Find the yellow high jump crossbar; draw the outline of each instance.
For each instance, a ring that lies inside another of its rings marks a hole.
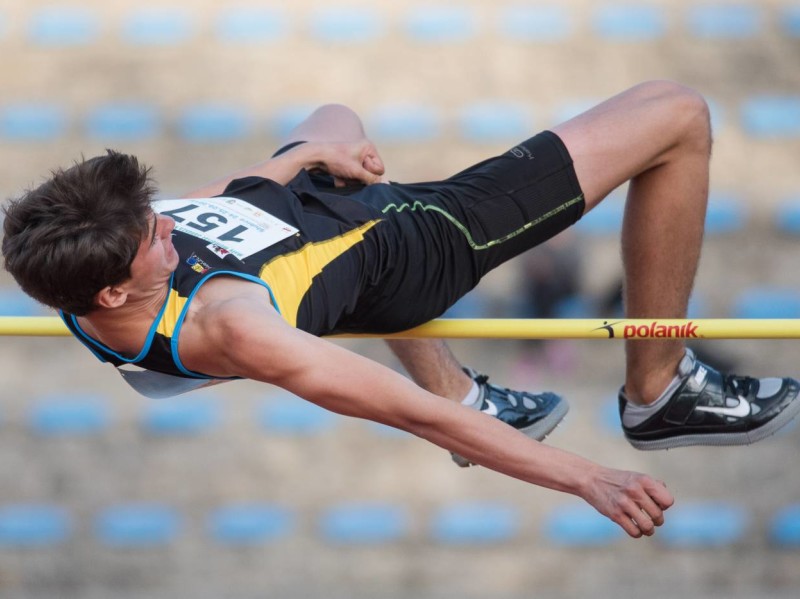
[[[641,319],[438,319],[407,331],[390,335],[370,334],[349,334],[336,336],[351,338],[373,337],[378,338],[478,338],[511,339],[661,339],[668,338],[691,339],[800,339],[800,319],[693,319],[675,320]],[[28,317],[0,316],[0,336],[66,336],[70,333],[58,317]]]

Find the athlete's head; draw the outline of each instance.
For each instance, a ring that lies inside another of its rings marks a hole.
[[[67,169],[54,171],[50,179],[4,206],[4,236],[2,244],[5,266],[25,292],[44,304],[77,315],[85,315],[93,309],[95,295],[106,286],[119,284],[130,277],[130,266],[143,239],[147,234],[151,217],[150,201],[155,190],[147,168],[140,165],[135,157],[108,150],[106,155],[84,160]]]

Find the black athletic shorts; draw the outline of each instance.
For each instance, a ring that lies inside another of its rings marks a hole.
[[[546,130],[503,154],[479,163],[445,180],[425,183],[358,186],[339,188],[337,192],[368,206],[382,222],[369,231],[360,247],[359,259],[341,270],[335,268],[319,276],[342,278],[342,284],[356,284],[360,289],[356,306],[335,327],[338,332],[367,332],[384,333],[408,329],[437,317],[476,285],[487,272],[513,257],[542,243],[576,222],[584,212],[584,199],[568,151],[558,136]],[[334,182],[329,176],[312,176],[313,184],[330,193]],[[287,151],[293,144],[278,151]]]

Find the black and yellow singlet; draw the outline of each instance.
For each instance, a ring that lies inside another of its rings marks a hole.
[[[287,187],[257,176],[233,181],[219,198],[155,201],[154,209],[176,220],[173,242],[181,261],[170,279],[168,294],[139,354],[131,357],[121,355],[83,332],[74,316],[61,314],[69,329],[100,359],[113,364],[138,391],[151,396],[168,396],[208,383],[212,377],[185,369],[178,353],[179,334],[193,297],[205,282],[217,276],[235,276],[266,287],[274,306],[288,324],[316,335],[350,332],[384,333],[405,330],[436,317],[477,284],[484,274],[502,262],[543,241],[578,220],[585,204],[568,153],[557,137],[547,131],[497,157],[490,159],[443,181],[429,183],[378,185],[337,190],[323,186],[303,170]]]

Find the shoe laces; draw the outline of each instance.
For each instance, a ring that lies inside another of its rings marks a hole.
[[[723,379],[723,389],[727,395],[733,395],[737,397],[742,396],[747,397],[755,394],[757,387],[756,389],[757,380],[751,377],[746,376],[726,375]]]

